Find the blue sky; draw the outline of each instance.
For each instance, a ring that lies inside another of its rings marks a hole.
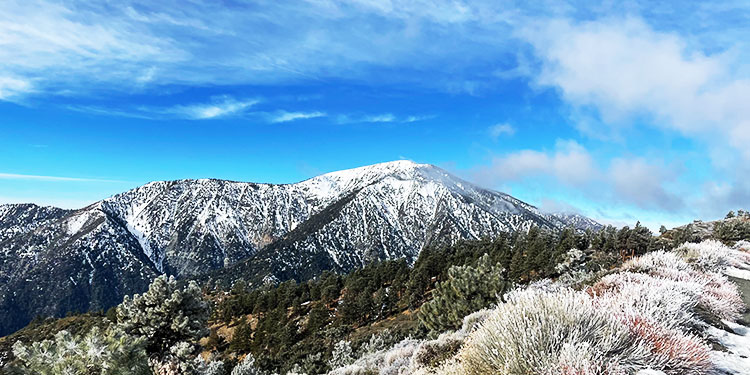
[[[337,0],[277,1],[9,1],[0,2],[0,203],[29,202],[76,208],[153,180],[208,177],[261,182],[294,182],[325,172],[399,159],[435,164],[478,184],[506,192],[548,211],[576,211],[607,223],[632,225],[637,219],[655,228],[723,216],[729,209],[750,208],[750,45],[750,5],[746,2],[586,2],[586,6],[566,2],[460,1]]]

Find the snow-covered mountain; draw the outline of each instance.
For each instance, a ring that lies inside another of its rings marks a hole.
[[[573,224],[584,229],[598,225],[586,218],[543,214],[532,206],[505,194],[481,188],[451,175],[436,166],[397,161],[326,174],[295,184],[263,184],[207,179],[153,182],[74,211],[28,205],[0,206],[0,334],[19,328],[37,314],[60,315],[72,310],[82,311],[107,307],[119,302],[124,295],[144,290],[153,276],[163,273],[192,277],[219,270],[222,277],[242,277],[250,281],[312,278],[323,270],[347,271],[372,261],[405,257],[412,262],[423,247],[434,242],[491,236],[501,231],[524,230],[535,224],[552,230]]]

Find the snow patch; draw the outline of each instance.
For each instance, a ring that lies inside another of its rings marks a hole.
[[[727,276],[748,280],[750,280],[750,270],[738,269],[740,268],[732,267],[727,267],[724,272]]]
[[[728,321],[723,321],[735,332],[732,333],[713,327],[708,328],[708,333],[719,342],[727,348],[730,352],[713,351],[715,365],[720,369],[730,374],[743,375],[750,375],[750,328]]]
[[[67,221],[67,227],[68,233],[72,235],[78,233],[83,227],[87,221],[88,217],[82,213],[81,215],[77,215]]]

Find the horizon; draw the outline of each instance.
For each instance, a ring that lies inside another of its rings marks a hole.
[[[208,2],[151,4],[132,1],[114,4],[38,1],[0,3],[4,62],[0,67],[0,109],[4,116],[0,142],[0,203],[30,203],[76,209],[153,181],[204,178],[263,183],[293,183],[326,173],[401,159],[434,165],[481,187],[506,193],[546,212],[576,212],[605,224],[633,226],[637,220],[652,229],[722,218],[729,210],[746,209],[750,200],[750,109],[742,99],[750,96],[749,4],[738,2],[718,6],[697,2],[601,4],[583,6],[550,2],[544,6],[444,1],[418,5],[408,2],[366,2],[212,3]]]

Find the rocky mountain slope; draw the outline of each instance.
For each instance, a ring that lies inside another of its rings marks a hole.
[[[572,225],[582,228],[596,228],[599,224],[578,215],[543,215],[532,206],[505,194],[481,188],[460,179],[435,166],[404,161],[397,161],[326,174],[295,184],[261,184],[208,179],[153,182],[74,211],[28,205],[0,206],[0,334],[8,333],[24,325],[37,314],[58,316],[74,310],[81,311],[108,307],[119,302],[124,295],[143,291],[153,277],[164,272],[186,278],[221,270],[223,277],[242,277],[254,282],[309,278],[326,269],[344,272],[375,260],[405,257],[412,262],[424,246],[437,241],[451,241],[491,236],[501,231],[524,230],[533,225],[551,229]]]

